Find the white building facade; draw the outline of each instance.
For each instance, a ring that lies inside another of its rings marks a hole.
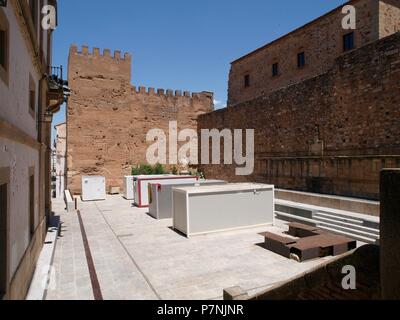
[[[55,150],[55,161],[54,166],[55,166],[54,170],[55,180],[55,198],[63,198],[66,185],[65,186],[66,181],[65,177],[66,171],[66,123],[62,123],[55,126],[56,131]]]
[[[51,61],[51,48],[52,30],[43,30],[40,24],[42,7],[48,4],[56,6],[56,1],[44,0],[8,0],[6,6],[0,6],[0,207],[0,299],[25,299],[37,259],[43,244],[46,231],[46,223],[51,216],[49,159],[50,149],[50,133],[52,114],[57,111],[63,99],[62,91],[57,92],[50,89],[48,78]]]

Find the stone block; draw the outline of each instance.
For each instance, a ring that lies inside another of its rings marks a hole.
[[[223,299],[228,301],[231,300],[248,300],[249,297],[247,293],[241,287],[237,286],[236,287],[232,287],[224,290],[223,295]]]

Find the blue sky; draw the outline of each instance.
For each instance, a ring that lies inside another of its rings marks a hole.
[[[99,0],[58,0],[59,25],[54,34],[53,65],[67,66],[69,46],[74,43],[80,46],[85,44],[91,47],[107,48],[131,53],[133,57],[132,70],[132,84],[139,86],[193,91],[213,91],[217,102],[216,108],[222,108],[227,102],[227,85],[230,62],[255,49],[283,35],[346,2],[345,0],[281,0],[277,1],[265,0],[204,0],[200,1],[188,0],[150,1],[115,0],[111,1]],[[54,124],[65,121],[65,107],[54,117]]]

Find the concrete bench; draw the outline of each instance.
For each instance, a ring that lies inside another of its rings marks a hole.
[[[308,260],[332,255],[335,256],[343,254],[356,248],[357,242],[354,240],[346,237],[333,234],[320,230],[318,228],[300,224],[298,223],[291,223],[289,226],[289,234],[297,239],[282,236],[268,232],[259,234],[265,238],[265,245],[266,249],[283,256],[287,258],[293,258],[298,261],[301,262]]]
[[[261,233],[259,234],[265,238],[265,248],[268,250],[288,258],[290,258],[290,247],[289,245],[296,243],[297,240],[292,238],[282,236],[268,232],[264,232],[266,233]]]
[[[337,256],[345,253],[356,248],[356,241],[342,236],[326,233],[318,235],[304,238],[299,240],[294,244],[290,248],[292,254],[298,256],[300,261],[304,261],[317,258],[328,256]]]
[[[323,231],[319,230],[320,229],[314,226],[310,226],[298,223],[290,223],[289,226],[289,230],[288,234],[294,237],[300,238],[304,238],[318,235],[319,234],[323,233]]]
[[[75,203],[73,198],[69,190],[65,190],[64,193],[64,199],[66,206],[66,208],[67,212],[71,212],[75,211]]]

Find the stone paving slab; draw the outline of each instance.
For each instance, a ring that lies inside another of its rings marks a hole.
[[[93,300],[94,298],[91,287],[90,277],[86,260],[78,218],[76,213],[68,213],[64,210],[63,201],[57,200],[53,200],[53,209],[61,217],[61,234],[57,241],[53,265],[55,273],[55,279],[50,279],[56,284],[48,289],[46,299],[49,300]]]
[[[172,219],[157,221],[147,214],[147,209],[134,208],[131,201],[124,200],[121,196],[109,196],[106,201],[78,203],[87,235],[98,278],[104,299],[110,300],[115,299],[139,300],[154,299],[188,300],[209,299],[222,299],[223,289],[235,286],[239,286],[253,294],[260,292],[275,284],[300,274],[330,259],[326,258],[302,263],[298,263],[265,250],[262,246],[263,240],[257,233],[267,231],[280,233],[285,231],[281,225],[274,227],[262,227],[198,236],[188,239],[171,229]],[[93,299],[89,274],[76,213],[64,213],[60,214],[64,229],[62,238],[58,240],[55,257],[55,267],[57,278],[57,289],[48,293],[48,299]]]
[[[47,286],[50,284],[52,271],[53,259],[57,241],[58,239],[58,233],[60,225],[60,221],[58,216],[53,216],[50,222],[50,225],[47,231],[44,244],[37,262],[36,267],[30,286],[28,293],[25,300],[42,300],[45,298],[47,291]]]

